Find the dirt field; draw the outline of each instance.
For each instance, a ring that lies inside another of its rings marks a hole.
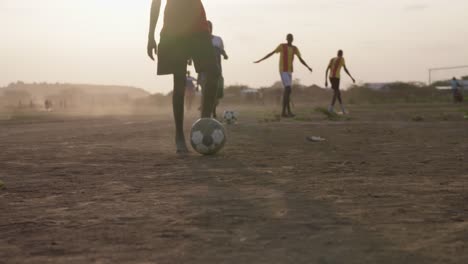
[[[311,109],[300,109],[298,120],[274,121],[269,110],[247,109],[240,112],[240,124],[228,127],[230,140],[222,153],[213,157],[202,157],[193,153],[184,157],[176,156],[173,145],[171,116],[76,118],[67,117],[23,118],[0,121],[0,178],[6,187],[0,190],[0,263],[266,263],[338,263],[468,263],[468,121],[464,120],[460,107],[450,105],[388,106],[351,107],[350,120],[329,121]],[[322,136],[328,141],[317,143],[307,142],[306,136]],[[188,117],[187,127],[195,118]]]

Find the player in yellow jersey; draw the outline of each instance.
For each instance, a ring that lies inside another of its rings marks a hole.
[[[329,107],[329,112],[334,112],[334,106],[337,99],[339,101],[343,114],[347,114],[342,101],[340,89],[340,75],[342,67],[355,84],[355,80],[347,69],[344,57],[343,56],[343,51],[339,49],[337,57],[331,59],[326,71],[326,81],[325,86],[328,87],[328,75],[330,71],[330,82],[334,93],[331,104]]]
[[[292,117],[296,116],[291,112],[291,106],[290,99],[292,91],[292,82],[293,64],[295,56],[297,56],[301,63],[306,67],[312,72],[312,68],[308,66],[306,62],[303,60],[298,48],[292,44],[294,40],[293,34],[287,34],[287,43],[281,44],[272,52],[267,55],[263,58],[254,63],[259,63],[264,60],[272,56],[277,53],[281,54],[280,55],[280,62],[279,66],[280,74],[283,84],[284,88],[283,103],[282,113],[282,117]]]

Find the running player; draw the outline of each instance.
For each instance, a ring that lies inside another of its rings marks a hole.
[[[334,106],[337,99],[339,101],[343,114],[347,114],[343,104],[341,96],[340,87],[340,75],[342,67],[355,84],[355,80],[347,69],[343,55],[343,51],[339,49],[337,57],[331,59],[326,71],[326,81],[325,86],[328,87],[328,74],[331,70],[330,77],[330,82],[334,93],[331,104],[328,110],[330,112],[334,112]]]
[[[208,21],[213,46],[215,50],[218,66],[220,70],[220,74],[218,82],[218,86],[216,100],[212,115],[215,119],[217,117],[216,110],[217,106],[219,105],[219,101],[224,97],[224,79],[222,71],[222,57],[224,60],[228,60],[228,56],[225,50],[224,43],[221,37],[212,34],[213,30],[213,26],[211,21]],[[198,77],[200,86],[202,87],[202,93],[204,92],[205,82],[205,74],[201,73]]]
[[[173,99],[173,108],[176,131],[175,135],[176,140],[177,153],[187,153],[188,150],[185,139],[183,126],[184,116],[184,100],[186,79],[187,63],[191,58],[194,63],[196,71],[206,73],[207,84],[204,94],[201,116],[209,118],[213,109],[216,97],[216,91],[220,70],[217,65],[215,52],[211,42],[211,35],[209,31],[209,26],[203,5],[201,0],[167,0],[164,16],[164,24],[160,36],[160,42],[158,47],[155,38],[155,31],[159,16],[161,5],[161,0],[153,0],[151,9],[149,34],[147,52],[149,57],[154,61],[154,55],[157,54],[158,60],[158,64],[157,75],[173,75],[174,82]]]
[[[292,78],[294,57],[297,56],[301,63],[312,73],[312,68],[303,60],[301,54],[296,46],[292,45],[294,38],[292,34],[287,34],[287,43],[281,44],[272,52],[268,54],[263,58],[253,63],[259,63],[274,55],[276,53],[280,53],[280,62],[279,66],[280,74],[283,84],[284,88],[283,98],[282,117],[292,117],[296,116],[291,112],[291,99],[290,101],[292,90]]]

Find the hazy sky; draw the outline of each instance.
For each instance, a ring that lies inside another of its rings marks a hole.
[[[304,84],[323,84],[325,66],[338,49],[344,49],[348,67],[359,82],[410,81],[427,81],[427,68],[468,64],[468,28],[465,19],[468,13],[468,1],[463,0],[221,0],[203,0],[209,19],[214,22],[215,34],[222,36],[231,59],[224,64],[226,84],[248,84],[254,86],[267,86],[278,80],[278,56],[258,65],[251,63],[272,50],[285,39],[286,33],[293,33],[304,58],[315,70],[312,75],[296,61],[295,77],[301,79]],[[153,92],[166,92],[171,90],[171,77],[156,77],[156,65],[146,57],[146,50],[150,0],[0,0],[0,87],[18,79],[28,82],[39,81],[130,85],[141,87]],[[468,69],[464,71],[451,72],[446,75],[468,73]]]

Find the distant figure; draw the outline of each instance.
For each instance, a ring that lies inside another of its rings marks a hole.
[[[457,77],[453,77],[452,81],[451,82],[451,88],[453,96],[454,103],[459,103],[463,102],[463,95],[461,91],[462,87],[456,78]]]
[[[48,112],[52,111],[52,102],[50,100],[46,99],[44,103],[45,110]]]
[[[176,129],[175,133],[177,153],[187,153],[188,149],[186,144],[183,125],[184,121],[184,102],[187,66],[187,62],[192,59],[194,63],[196,71],[206,73],[206,88],[204,92],[201,116],[205,118],[210,118],[216,99],[216,92],[220,71],[216,59],[216,54],[212,45],[212,41],[209,26],[203,5],[201,0],[167,0],[166,3],[163,28],[161,32],[160,42],[158,47],[155,38],[155,31],[159,16],[161,5],[161,0],[153,0],[151,8],[149,36],[148,41],[147,52],[149,57],[154,61],[154,55],[157,54],[158,60],[158,67],[157,71],[158,75],[173,75],[174,80],[173,101],[173,108],[175,124]]]
[[[194,83],[195,82],[198,80],[191,76],[191,75],[190,71],[187,71],[186,82],[185,89],[186,87],[186,93],[185,97],[186,97],[187,110],[191,110],[194,97],[195,97],[196,87]]]
[[[291,104],[292,82],[293,64],[295,56],[297,56],[301,63],[312,73],[312,69],[308,65],[302,58],[299,50],[296,46],[292,45],[294,38],[292,34],[287,34],[287,43],[281,44],[272,52],[268,54],[263,58],[253,63],[259,63],[274,55],[276,53],[280,53],[280,60],[279,69],[282,82],[284,87],[283,100],[282,113],[282,117],[292,117],[296,116],[291,112]]]
[[[353,83],[355,83],[355,79],[351,75],[346,66],[345,60],[343,56],[343,51],[339,49],[337,57],[331,59],[327,68],[326,73],[326,81],[325,86],[328,87],[328,74],[330,71],[330,82],[334,93],[331,104],[328,110],[330,112],[334,112],[335,103],[337,99],[340,104],[343,114],[347,113],[344,107],[341,96],[340,87],[340,76],[341,70],[343,67],[348,76],[352,79]]]
[[[213,25],[211,21],[208,21],[213,46],[215,50],[218,66],[220,70],[220,74],[218,82],[217,93],[215,105],[212,114],[213,118],[217,117],[216,111],[220,101],[224,96],[224,79],[222,71],[222,59],[227,60],[229,58],[225,50],[224,43],[221,37],[213,35]],[[200,73],[198,79],[199,79],[199,83],[202,88],[202,95],[204,91],[206,80],[205,73]]]
[[[265,105],[264,90],[260,90],[258,93],[258,94],[257,98],[259,102],[263,105]]]

